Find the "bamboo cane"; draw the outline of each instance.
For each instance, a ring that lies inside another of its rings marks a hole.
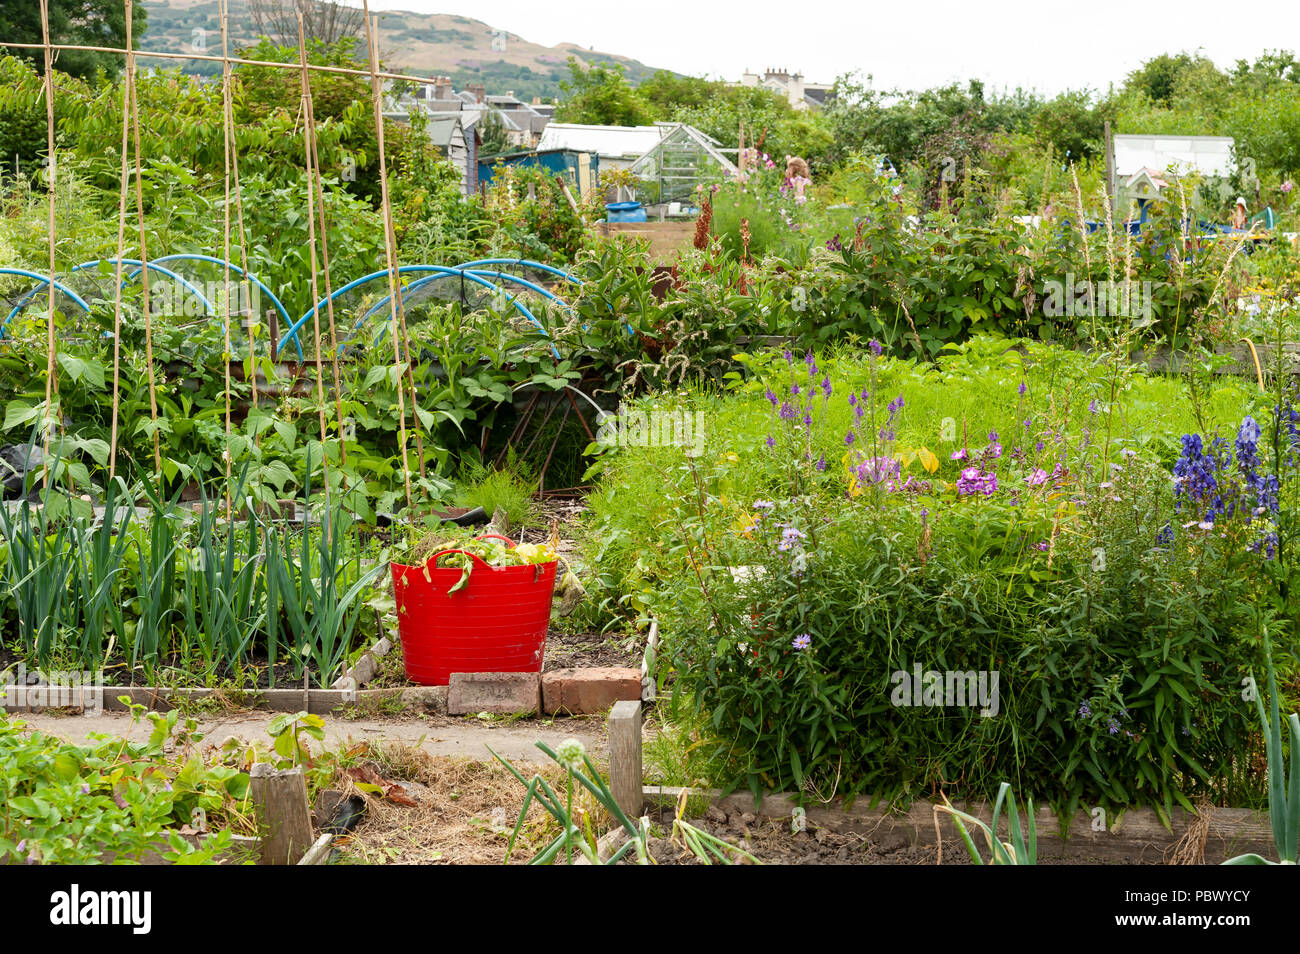
[[[223,310],[224,346],[223,361],[224,383],[224,422],[226,445],[222,455],[225,463],[225,499],[228,521],[233,522],[233,502],[231,493],[232,471],[231,373],[230,369],[233,353],[231,338],[230,245],[231,155],[234,150],[233,135],[233,114],[230,65],[228,57],[228,17],[227,0],[219,0],[219,14],[222,42],[223,142],[223,185],[224,191],[223,214],[223,283],[224,291]]]
[[[113,479],[116,474],[116,458],[118,443],[120,392],[121,329],[122,291],[122,262],[125,252],[126,199],[128,188],[128,144],[130,116],[130,87],[124,82],[119,195],[118,224],[114,281],[113,376],[109,463],[109,479]],[[133,40],[132,0],[126,0],[126,47],[131,48]]]
[[[134,158],[135,191],[142,287],[142,304],[145,328],[145,356],[147,368],[155,468],[155,474],[161,483],[162,473],[155,371],[153,355],[152,322],[147,243],[143,203],[140,126],[134,55],[128,50],[127,58],[126,81],[129,87]]]
[[[381,197],[385,226],[385,250],[390,292],[390,317],[396,368],[400,369],[402,362],[401,332],[399,318],[398,276],[396,262],[395,235],[392,228],[392,215],[388,185],[382,109],[382,95],[377,66],[377,45],[375,41],[375,29],[368,10],[368,0],[362,0],[364,17],[366,22],[368,58],[380,170]],[[407,456],[406,420],[403,391],[399,378],[397,384],[399,417],[400,421],[399,438],[408,517],[414,516],[409,463]]]
[[[311,162],[315,175],[315,191],[317,204],[315,212],[318,216],[329,336],[336,418],[336,426],[339,431],[340,464],[345,470],[347,459],[346,446],[343,435],[343,416],[341,396],[337,333],[334,308],[324,189],[320,168],[318,144],[314,114],[314,100],[308,81],[308,93],[306,105],[306,122],[311,152]]]
[[[318,407],[318,418],[322,451],[323,481],[328,514],[329,479],[325,406],[319,311],[319,291],[317,279],[317,244],[314,152],[312,145],[314,126],[304,121],[304,160],[307,174],[310,281],[313,306],[312,310]],[[309,115],[311,92],[308,72],[306,68],[305,34],[301,12],[297,16],[299,40],[299,59],[301,67],[302,106],[304,119]]]
[[[48,488],[50,479],[49,456],[52,426],[51,417],[57,392],[57,371],[55,329],[56,215],[56,164],[54,130],[54,87],[52,61],[53,55],[49,34],[48,0],[39,0],[44,48],[45,87],[47,122],[48,216],[48,244],[49,270],[47,323],[47,358],[44,419],[43,424],[43,487]]]

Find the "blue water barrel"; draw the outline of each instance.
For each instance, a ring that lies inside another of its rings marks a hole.
[[[610,203],[606,204],[608,222],[646,222],[647,218],[645,210],[640,202],[629,201]]]

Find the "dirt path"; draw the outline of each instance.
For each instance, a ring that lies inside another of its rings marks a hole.
[[[605,724],[602,718],[565,718],[550,720],[483,721],[476,719],[438,717],[397,719],[344,719],[325,716],[326,730],[325,746],[332,748],[348,741],[400,740],[413,744],[417,743],[431,755],[468,757],[484,760],[491,759],[487,744],[505,758],[539,763],[548,761],[533,744],[540,740],[554,747],[567,738],[579,738],[590,751],[605,754]],[[145,741],[152,726],[146,721],[132,726],[129,714],[106,712],[93,716],[43,714],[13,714],[11,718],[19,719],[32,728],[81,744],[92,734],[99,733]],[[270,742],[267,726],[278,713],[257,711],[221,715],[199,714],[199,729],[210,742],[219,743],[232,736],[251,741]]]

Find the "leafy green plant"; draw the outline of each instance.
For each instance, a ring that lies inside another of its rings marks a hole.
[[[30,731],[18,720],[0,718],[0,857],[12,863],[84,864],[140,862],[147,853],[159,852],[166,861],[188,864],[210,863],[231,849],[231,830],[223,826],[197,844],[181,835],[177,829],[203,819],[199,827],[216,829],[220,820],[243,825],[248,816],[248,775],[230,766],[205,760],[192,746],[200,739],[191,723],[178,730],[177,711],[165,715],[151,714],[154,726],[145,743],[100,736],[87,746],[77,746],[41,732]],[[175,736],[177,755],[164,755],[164,744]],[[139,722],[143,707],[132,707],[132,724]]]
[[[303,711],[294,713],[282,713],[271,720],[267,730],[273,741],[273,749],[281,761],[276,763],[277,768],[312,767],[312,755],[305,737],[324,741],[324,722],[320,716]]]

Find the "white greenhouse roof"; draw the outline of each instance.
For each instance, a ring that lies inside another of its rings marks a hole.
[[[1230,137],[1155,135],[1114,135],[1113,141],[1115,175],[1121,178],[1134,175],[1144,169],[1163,172],[1171,167],[1178,171],[1196,171],[1205,175],[1222,176],[1231,175],[1236,165],[1232,155],[1234,140]]]
[[[544,129],[537,147],[539,151],[552,150],[569,150],[577,152],[593,152],[602,157],[623,158],[633,158],[641,156],[657,145],[664,134],[663,128],[657,125],[643,126],[609,126],[559,123],[551,122]]]

